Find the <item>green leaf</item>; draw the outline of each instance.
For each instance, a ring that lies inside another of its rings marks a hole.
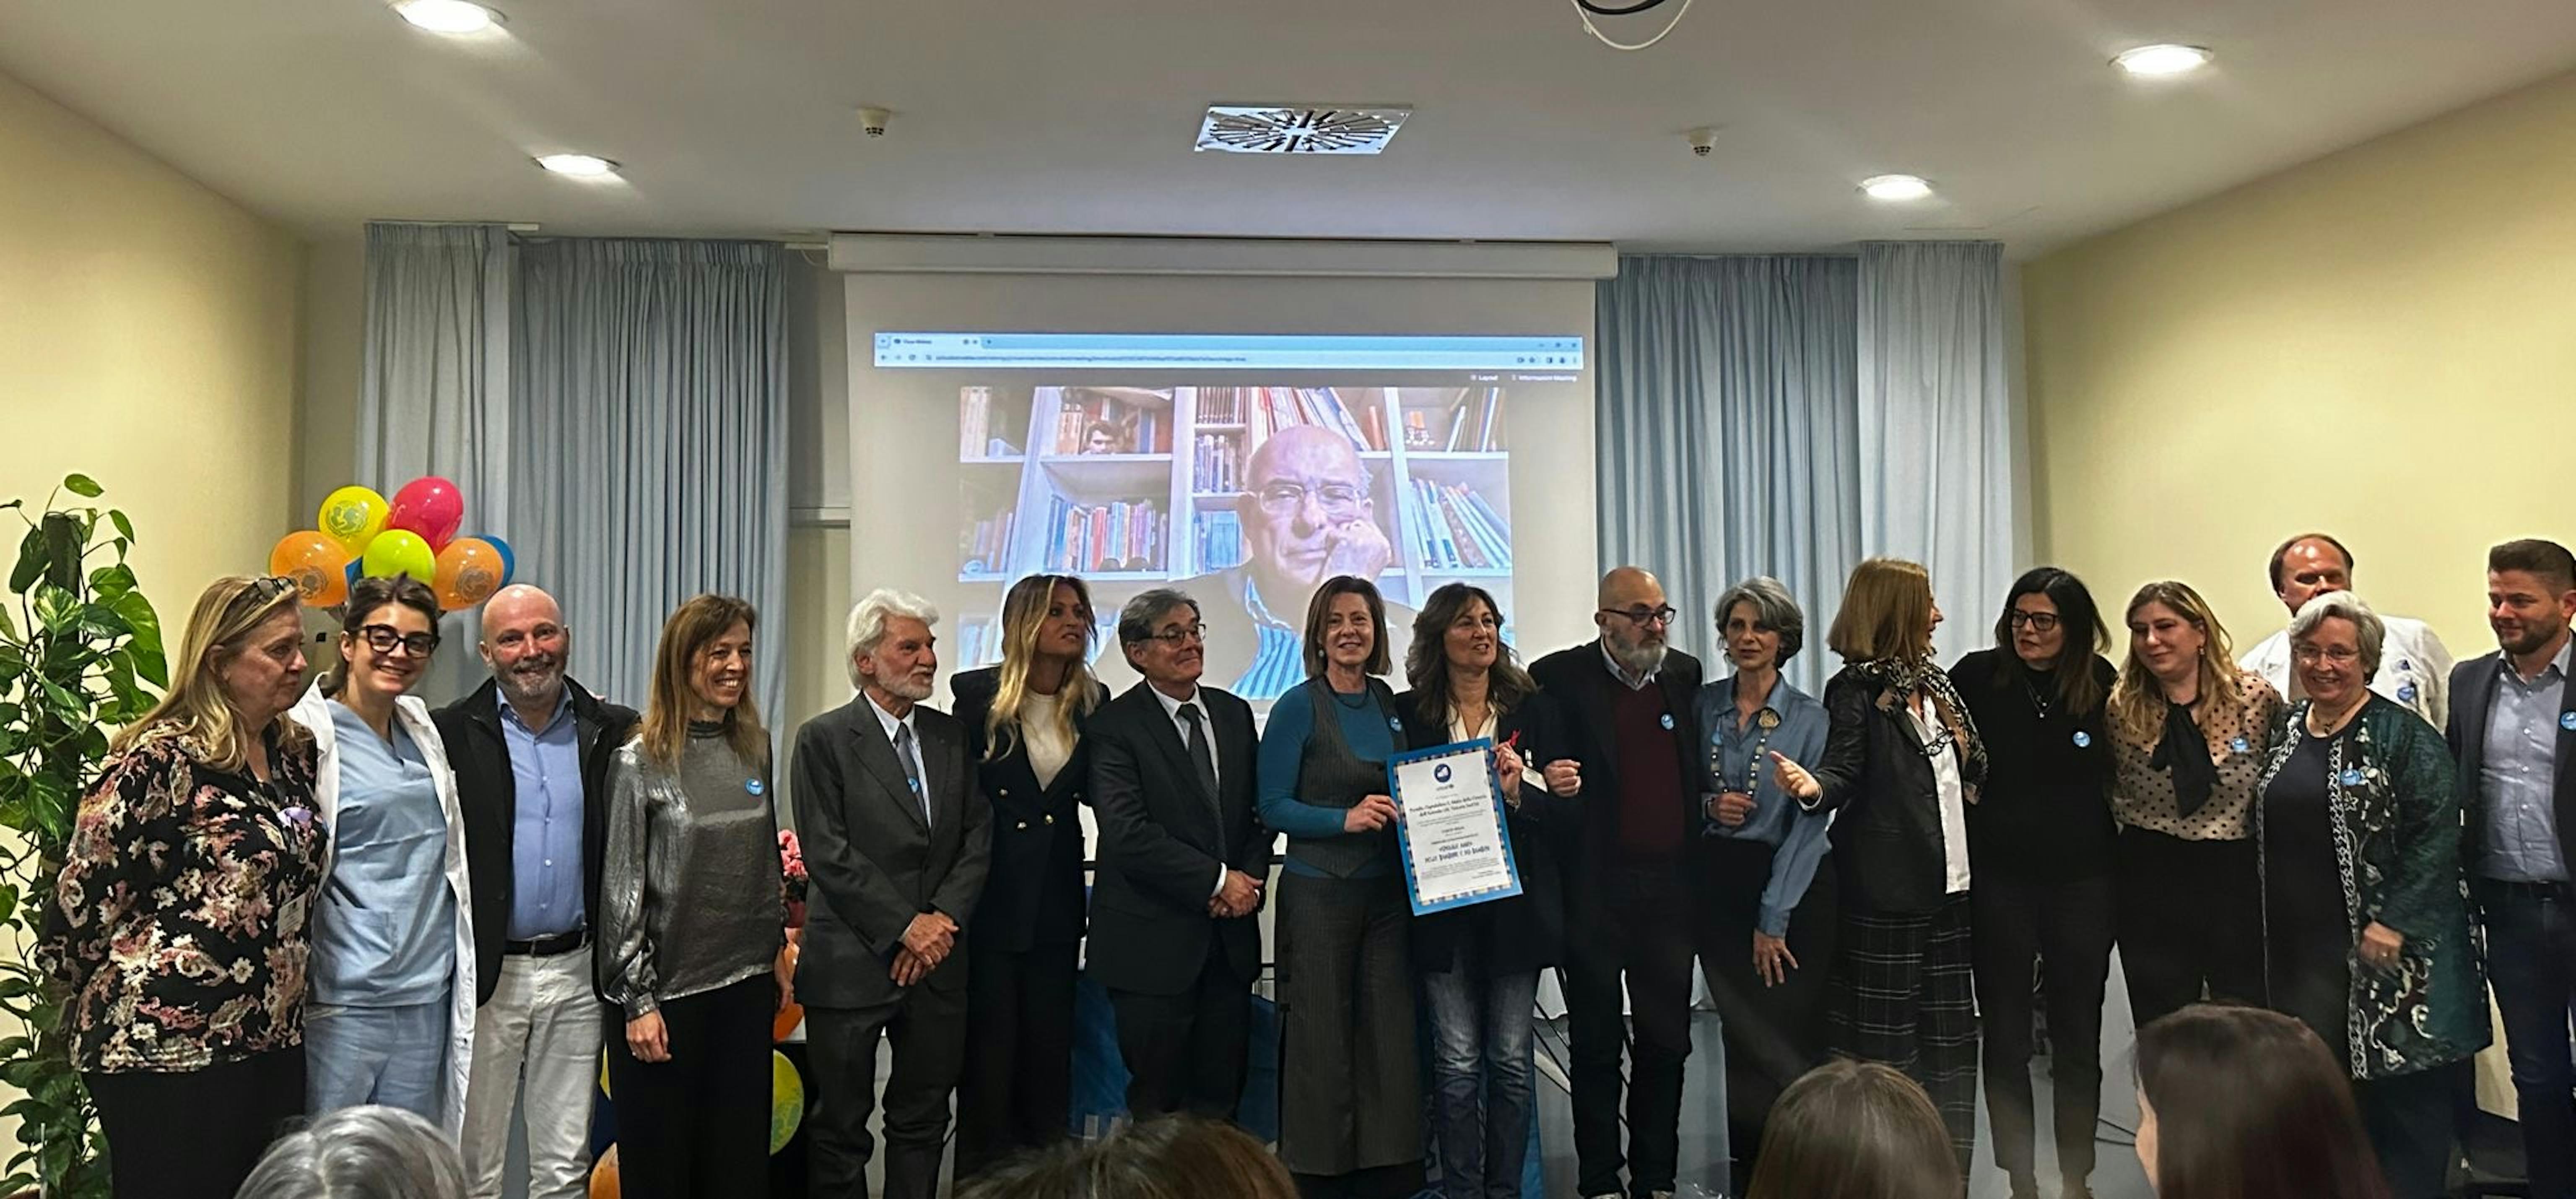
[[[43,574],[47,563],[46,540],[42,525],[30,527],[21,542],[19,557],[10,577],[10,591],[25,594]]]
[[[104,602],[124,593],[136,590],[139,585],[131,568],[120,562],[94,570],[90,577],[90,583],[99,600]]]
[[[137,540],[129,518],[120,510],[111,509],[108,513],[109,518],[124,540],[129,543]]]
[[[66,476],[63,483],[64,488],[86,498],[96,498],[102,495],[104,489],[92,479],[84,474],[74,473]]]

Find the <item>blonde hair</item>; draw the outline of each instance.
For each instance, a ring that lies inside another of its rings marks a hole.
[[[1010,755],[1018,737],[1023,708],[1029,696],[1028,674],[1037,657],[1036,644],[1047,622],[1054,589],[1059,586],[1072,588],[1084,616],[1086,650],[1096,642],[1097,628],[1088,587],[1076,576],[1041,574],[1021,578],[1007,592],[1001,614],[1002,657],[994,700],[986,717],[987,762]],[[1075,738],[1079,719],[1091,710],[1098,697],[1086,654],[1069,664],[1056,693],[1060,700],[1050,718],[1060,736],[1068,742]]]
[[[178,667],[164,696],[140,718],[117,733],[111,741],[111,753],[123,753],[148,736],[178,736],[199,759],[220,770],[240,772],[248,764],[244,743],[254,730],[240,728],[240,715],[223,692],[217,672],[221,663],[249,649],[238,643],[277,613],[293,609],[300,603],[297,589],[285,580],[229,575],[213,582],[202,592],[193,607],[174,662]],[[271,719],[266,729],[292,745],[308,734],[282,711]]]
[[[1931,630],[1934,601],[1927,569],[1916,562],[1887,557],[1872,557],[1855,567],[1846,585],[1843,602],[1827,633],[1827,647],[1847,661],[1918,660],[1931,654]]]
[[[647,704],[635,734],[646,758],[667,769],[676,769],[688,735],[688,725],[696,697],[690,681],[696,656],[706,647],[739,623],[748,631],[756,630],[756,611],[748,601],[729,596],[702,594],[684,603],[666,619],[657,648]],[[746,761],[765,764],[769,757],[767,737],[746,678],[745,694],[723,717],[725,737],[732,749]]]
[[[2205,736],[2226,729],[2239,717],[2245,698],[2228,634],[2204,599],[2186,583],[2168,580],[2148,583],[2135,593],[2123,612],[2124,629],[2141,608],[2151,603],[2167,607],[2204,634],[2204,641],[2198,666],[2200,703],[2194,717]],[[2131,634],[2129,651],[2116,682],[2109,705],[2115,729],[2133,743],[2152,749],[2161,741],[2166,702],[2162,686],[2137,652],[2135,633]]]

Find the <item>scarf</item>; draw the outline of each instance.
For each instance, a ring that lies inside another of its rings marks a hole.
[[[1967,708],[1949,677],[1930,656],[1911,660],[1893,658],[1877,659],[1853,664],[1850,668],[1863,678],[1877,683],[1886,694],[1902,697],[1921,692],[1931,697],[1938,720],[1949,729],[1960,759],[1963,788],[1969,801],[1973,802],[1986,774],[1987,756],[1980,737]]]
[[[2190,705],[2168,702],[2162,735],[2149,760],[2150,768],[2170,771],[2180,816],[2188,819],[2209,800],[2217,781],[2217,772],[2204,735],[2192,717]]]

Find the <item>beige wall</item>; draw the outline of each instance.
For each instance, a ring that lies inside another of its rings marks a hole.
[[[2556,470],[2576,436],[2576,154],[2576,75],[2463,110],[2041,258],[2023,269],[2037,551],[2087,577],[2107,605],[2119,605],[2140,581],[2176,576],[2202,589],[2244,646],[2286,622],[2263,577],[2267,554],[2282,537],[2310,526],[2335,532],[2356,551],[2358,590],[2385,609],[2426,619],[2462,657],[2494,648],[2482,618],[2484,549],[2516,535],[2576,540],[2576,513]]]
[[[297,243],[288,234],[5,76],[0,78],[0,413],[0,499],[24,495],[35,503],[68,470],[94,475],[138,528],[132,562],[174,637],[196,592],[216,574],[265,570],[267,550],[284,529],[295,441]]]

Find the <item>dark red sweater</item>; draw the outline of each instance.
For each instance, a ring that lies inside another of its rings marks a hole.
[[[1628,861],[1658,861],[1676,858],[1682,849],[1685,800],[1674,719],[1661,686],[1651,684],[1639,690],[1617,685],[1613,719],[1620,793],[1617,797],[1618,857]]]

